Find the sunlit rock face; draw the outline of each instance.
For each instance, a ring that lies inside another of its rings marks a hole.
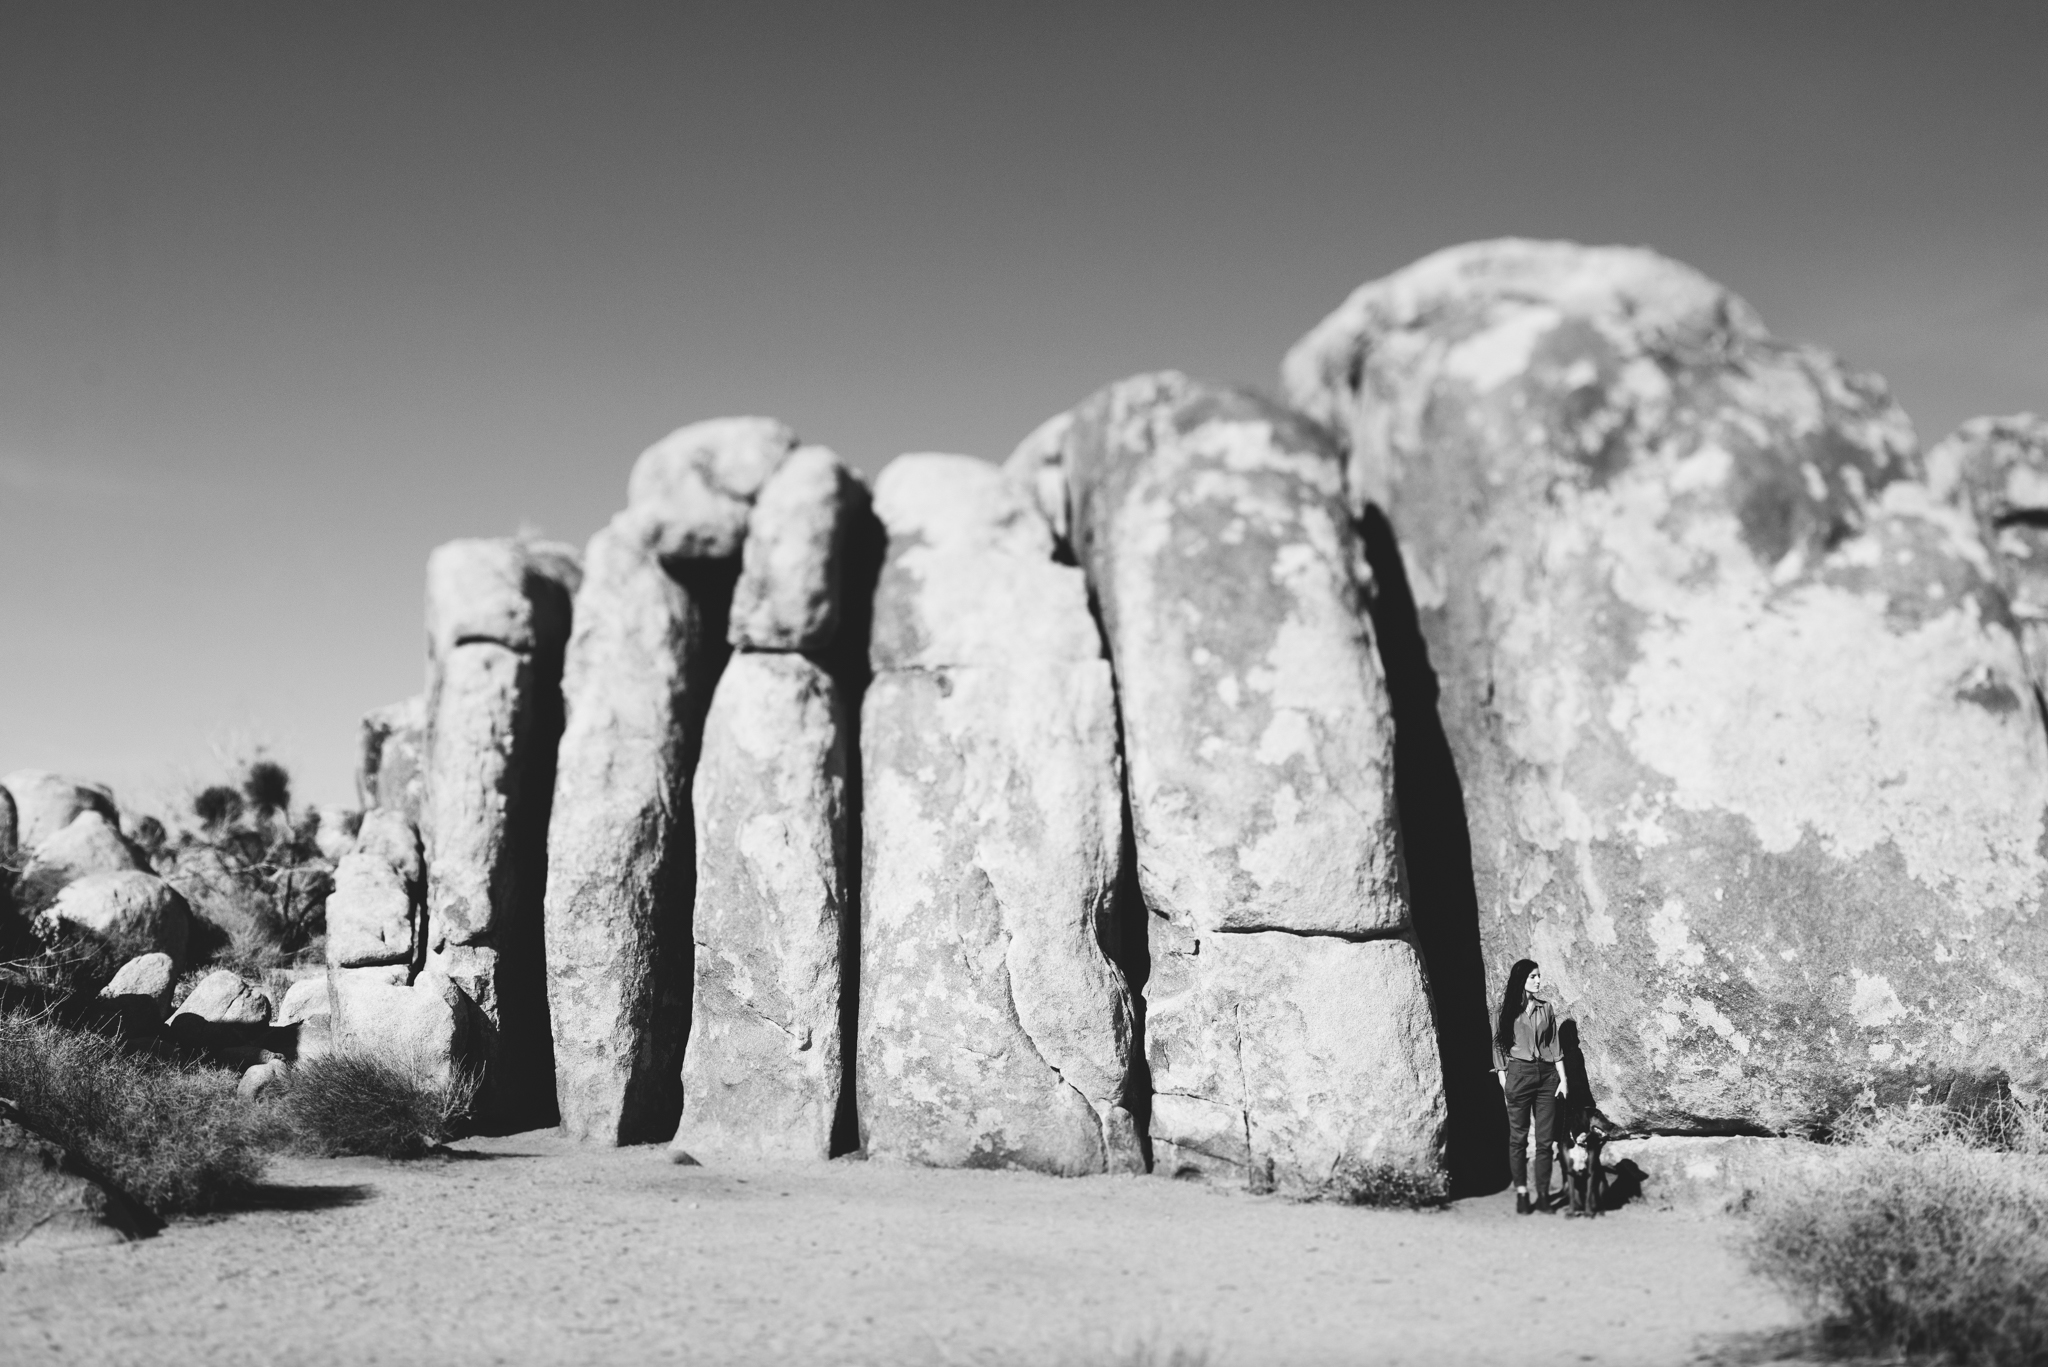
[[[850,915],[853,850],[848,831],[850,725],[833,679],[800,653],[742,653],[730,660],[711,702],[692,790],[696,835],[696,892],[692,918],[694,981],[690,1030],[682,1065],[683,1115],[670,1149],[701,1162],[732,1156],[821,1159],[829,1157],[842,1089],[842,957]]]
[[[869,1154],[937,1166],[1018,1167],[1068,1175],[1143,1167],[1129,1101],[1133,1015],[1127,982],[1104,948],[1114,942],[1122,823],[1113,688],[1079,571],[1054,562],[1054,538],[1042,517],[996,467],[964,456],[902,456],[881,473],[874,501],[888,544],[874,603],[871,683],[863,705],[864,855],[857,1083],[861,1129]]]
[[[1410,931],[1393,788],[1393,721],[1365,600],[1371,576],[1342,498],[1342,470],[1334,442],[1321,429],[1267,399],[1165,373],[1117,383],[1029,438],[1008,467],[1017,484],[1057,511],[1098,605],[1118,687],[1140,891],[1150,913],[1146,1035],[1155,1164],[1231,1171],[1301,1192],[1378,1165],[1434,1180],[1443,1158],[1445,1101],[1428,989]]]
[[[1692,270],[1644,251],[1503,240],[1448,250],[1360,290],[1293,349],[1283,371],[1290,397],[1346,437],[1348,497],[1389,511],[1442,691],[1440,707],[1465,792],[1484,949],[1495,987],[1517,956],[1537,958],[1578,1023],[1596,1100],[1620,1125],[1674,1130],[1796,1129],[1821,1123],[1862,1094],[1958,1080],[2048,1081],[2048,921],[2042,914],[2048,755],[2009,612],[1976,525],[1925,485],[1910,426],[1877,379],[1848,372],[1825,353],[1772,340],[1747,305]]]

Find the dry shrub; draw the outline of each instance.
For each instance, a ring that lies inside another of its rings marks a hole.
[[[59,1026],[44,1015],[0,1008],[0,1095],[109,1174],[122,1188],[163,1216],[212,1210],[250,1192],[261,1179],[269,1137],[263,1116],[235,1095],[237,1077],[231,1072],[123,1050],[118,1039]]]
[[[368,1155],[392,1158],[414,1158],[455,1136],[468,1115],[476,1089],[476,1078],[461,1074],[451,1083],[441,1083],[422,1071],[365,1054],[340,1053],[301,1063],[292,1071],[283,1096],[284,1108],[304,1147],[328,1155]]]
[[[1839,1163],[1799,1185],[1767,1192],[1758,1206],[1748,1248],[1751,1265],[1828,1320],[1838,1339],[1854,1347],[1931,1356],[1969,1365],[2048,1361],[2048,1144],[2047,1107],[2014,1101],[1962,1111],[1932,1105],[1859,1116],[1837,1135],[1847,1145]]]
[[[1326,1185],[1324,1199],[1365,1207],[1416,1209],[1440,1208],[1448,1203],[1448,1185],[1442,1173],[1423,1173],[1387,1164],[1341,1164]]]

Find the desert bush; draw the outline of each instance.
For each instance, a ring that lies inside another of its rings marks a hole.
[[[1964,1110],[1927,1105],[1858,1115],[1838,1130],[1839,1162],[1797,1185],[1766,1192],[1759,1202],[1747,1244],[1751,1266],[1829,1322],[1838,1339],[1856,1347],[1937,1357],[1968,1365],[2048,1361],[2048,1146],[2043,1146],[2045,1108],[2036,1103],[2006,1101]]]
[[[246,1194],[262,1178],[266,1148],[276,1141],[259,1110],[235,1096],[236,1074],[125,1049],[116,1037],[61,1027],[46,1015],[0,1007],[0,1095],[101,1168],[132,1195],[163,1215],[204,1212]]]
[[[303,1147],[328,1155],[368,1155],[392,1158],[414,1158],[455,1136],[467,1116],[477,1087],[475,1078],[461,1075],[452,1083],[443,1084],[418,1071],[369,1055],[341,1053],[301,1063],[291,1072],[281,1101]]]
[[[1339,1166],[1326,1185],[1324,1199],[1366,1207],[1422,1209],[1443,1207],[1448,1201],[1448,1185],[1442,1174],[1424,1174],[1387,1164],[1345,1164]]]

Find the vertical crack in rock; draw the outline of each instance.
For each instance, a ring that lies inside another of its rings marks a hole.
[[[1405,849],[1413,932],[1431,990],[1447,1111],[1447,1163],[1453,1195],[1487,1194],[1505,1185],[1506,1117],[1499,1090],[1491,1079],[1491,1024],[1463,790],[1437,708],[1438,686],[1394,532],[1380,509],[1369,506],[1359,524],[1375,586],[1370,609],[1387,682],[1395,729],[1395,791]]]

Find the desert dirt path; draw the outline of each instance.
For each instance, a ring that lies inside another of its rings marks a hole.
[[[1446,1213],[1397,1213],[1294,1203],[1159,1178],[1052,1179],[1017,1173],[930,1171],[867,1163],[699,1168],[670,1166],[662,1149],[591,1150],[538,1133],[459,1144],[456,1156],[403,1165],[364,1159],[278,1162],[278,1207],[180,1224],[144,1243],[10,1260],[0,1273],[0,1361],[11,1363],[401,1364],[576,1363],[1118,1364],[1122,1367],[1261,1367],[1265,1364],[1609,1363],[1640,1367],[1714,1359],[1737,1337],[1768,1334],[1792,1323],[1792,1308],[1741,1270],[1726,1221],[1629,1208],[1596,1222],[1513,1215],[1511,1196],[1462,1202]]]

